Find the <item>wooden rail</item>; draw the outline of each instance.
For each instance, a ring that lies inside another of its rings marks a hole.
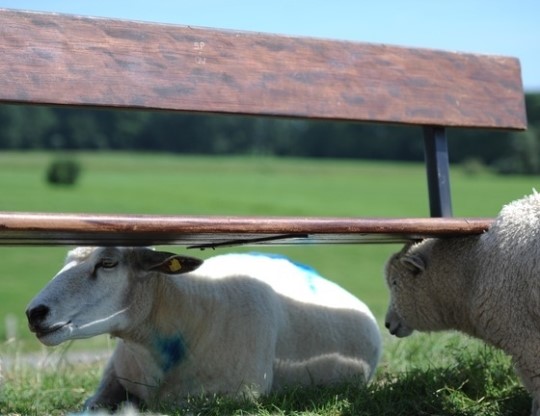
[[[489,226],[492,220],[479,218],[312,218],[282,217],[267,218],[251,217],[186,217],[164,216],[21,213],[0,213],[0,244],[23,245],[67,245],[72,244],[138,246],[173,244],[192,246],[202,248],[241,244],[355,243],[378,242],[400,242],[428,237],[454,237],[483,233]]]

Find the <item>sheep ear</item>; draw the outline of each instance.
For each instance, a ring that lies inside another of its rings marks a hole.
[[[204,262],[201,260],[196,258],[185,256],[175,255],[166,259],[165,261],[150,268],[150,270],[157,271],[167,274],[181,274],[190,272],[195,270]]]
[[[414,241],[410,241],[405,244],[399,252],[400,255],[403,255],[407,253],[411,247],[415,245],[417,243]]]
[[[144,250],[144,255],[140,257],[140,260],[142,268],[147,271],[156,271],[167,274],[181,274],[190,272],[197,269],[203,262],[203,260],[191,257],[178,255],[172,253],[148,250]]]
[[[403,256],[400,260],[401,264],[405,266],[408,269],[415,274],[419,274],[421,272],[425,271],[425,263],[422,257],[421,257],[417,255],[405,255],[407,256]]]

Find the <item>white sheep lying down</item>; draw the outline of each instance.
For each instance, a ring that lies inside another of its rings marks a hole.
[[[107,333],[119,338],[116,348],[106,368],[98,390],[86,403],[87,408],[114,407],[128,398],[151,407],[158,403],[180,403],[189,395],[212,394],[216,393],[254,397],[292,385],[326,384],[352,378],[367,382],[372,376],[380,356],[381,340],[377,323],[367,306],[345,290],[319,276],[312,270],[283,258],[259,254],[225,254],[204,261],[145,248],[76,248],[68,254],[65,266],[30,303],[26,311],[30,328],[44,345],[56,345],[69,339],[85,338]]]
[[[390,293],[390,303],[386,317],[386,325],[390,332],[399,337],[406,337],[415,330],[430,331],[454,329],[481,339],[503,350],[513,358],[516,370],[528,390],[533,396],[533,415],[540,416],[538,405],[540,401],[540,195],[535,192],[504,207],[492,227],[484,235],[452,239],[428,239],[413,245],[408,245],[400,252],[393,255],[386,265],[386,278]]]

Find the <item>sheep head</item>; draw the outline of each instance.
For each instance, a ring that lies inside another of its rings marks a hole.
[[[417,258],[411,258],[404,256],[403,249],[401,252],[394,254],[386,264],[385,273],[386,281],[390,294],[390,300],[385,319],[385,325],[391,334],[400,337],[405,337],[411,335],[414,329],[408,325],[402,316],[403,312],[407,313],[407,306],[409,303],[406,298],[409,294],[408,292],[414,289],[414,281],[421,270],[421,259]]]
[[[124,329],[129,323],[128,312],[132,307],[140,310],[145,305],[138,305],[130,295],[132,287],[161,273],[170,274],[179,274],[193,271],[201,265],[202,260],[144,248],[130,248],[99,247],[95,248],[76,248],[68,254],[65,265],[51,281],[29,304],[26,311],[30,329],[44,345],[56,345],[71,339],[86,338],[105,333],[111,333]]]
[[[469,333],[475,332],[470,315],[470,297],[474,295],[474,281],[476,273],[476,255],[478,236],[471,237],[438,239],[431,238],[412,245],[405,246],[403,250],[393,255],[386,264],[385,272],[386,282],[390,292],[390,303],[386,318],[386,325],[390,332],[399,337],[409,336],[414,330],[425,331],[458,330]]]
[[[409,336],[414,330],[429,331],[448,329],[445,322],[441,299],[445,295],[438,293],[445,289],[437,282],[441,269],[433,249],[436,244],[435,238],[414,245],[410,244],[405,246],[401,251],[393,255],[386,264],[385,271],[386,282],[390,293],[390,301],[385,320],[385,324],[391,334],[400,337]]]

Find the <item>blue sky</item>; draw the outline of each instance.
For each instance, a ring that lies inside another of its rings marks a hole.
[[[334,0],[273,0],[269,1],[245,0],[178,0],[174,1],[156,0],[145,2],[133,0],[0,0],[0,7],[19,9],[49,11],[179,24],[351,40],[492,54],[515,56],[521,60],[523,79],[526,90],[540,92],[540,0],[410,0],[396,1]]]

